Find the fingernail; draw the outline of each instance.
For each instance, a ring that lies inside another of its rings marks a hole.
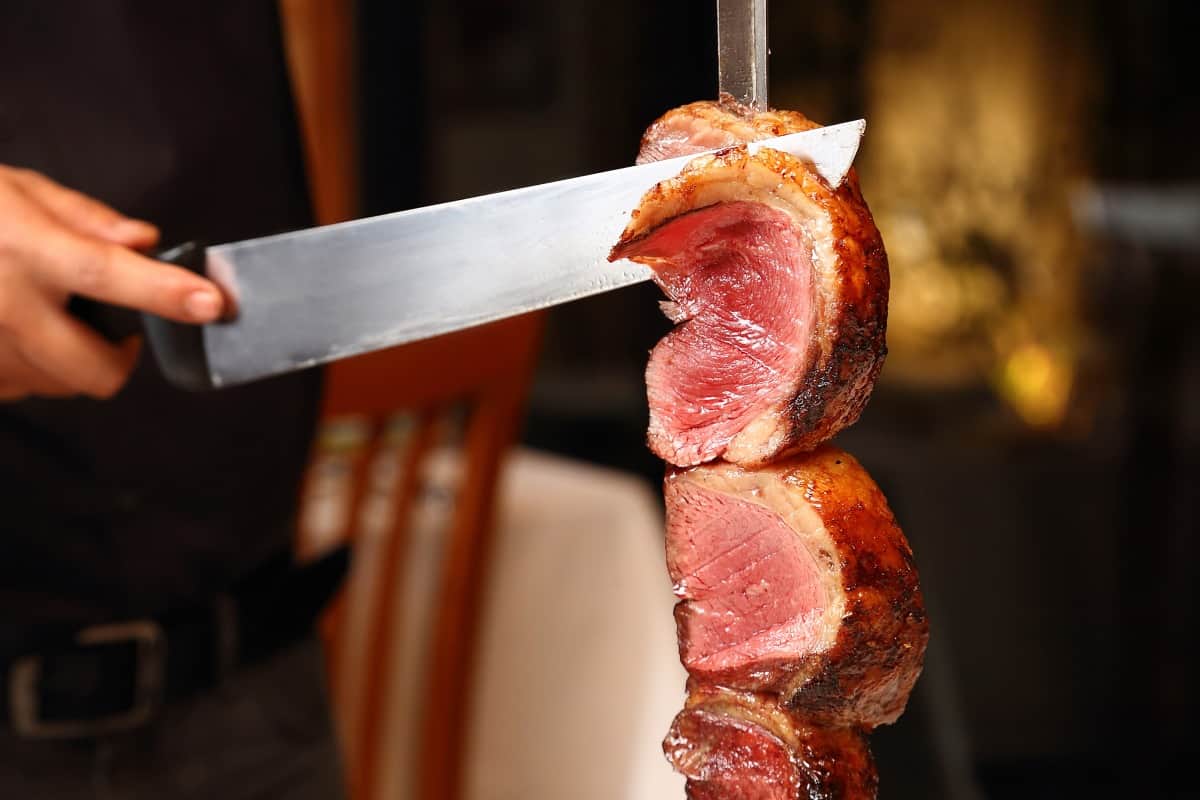
[[[185,299],[185,307],[189,315],[194,319],[201,322],[206,322],[215,319],[221,310],[221,300],[215,292],[204,290],[197,290],[189,294]]]

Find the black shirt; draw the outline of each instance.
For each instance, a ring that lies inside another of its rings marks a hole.
[[[46,621],[79,623],[158,612],[205,598],[290,545],[298,489],[317,412],[318,374],[311,372],[208,394],[188,394],[167,386],[149,357],[143,358],[129,384],[111,401],[76,399],[0,403],[0,623],[22,625]],[[309,225],[309,209],[276,12],[271,0],[222,0],[210,2],[9,0],[0,4],[0,163],[31,168],[161,227],[165,245],[193,238],[215,244]]]

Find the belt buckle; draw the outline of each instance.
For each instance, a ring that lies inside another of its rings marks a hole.
[[[27,655],[14,662],[9,673],[9,707],[13,729],[18,735],[32,739],[89,738],[136,728],[146,723],[160,706],[164,688],[166,638],[162,627],[154,620],[137,620],[126,622],[91,626],[80,631],[75,638],[76,643],[83,647],[129,642],[136,646],[136,671],[133,701],[129,709],[119,713],[91,719],[46,721],[41,718],[39,687],[43,666],[43,657],[37,654]]]

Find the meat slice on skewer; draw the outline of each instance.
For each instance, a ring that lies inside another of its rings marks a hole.
[[[794,713],[782,708],[776,696],[697,685],[691,687],[686,708],[677,716],[663,745],[667,758],[686,779],[689,800],[790,800],[872,798],[877,791],[877,775],[865,734],[857,729],[815,727]]]
[[[670,465],[665,482],[667,564],[680,601],[675,610],[681,660],[689,673],[688,700],[663,744],[667,757],[686,778],[689,800],[867,800],[876,796],[877,780],[866,734],[900,716],[921,670],[929,630],[911,551],[878,487],[851,456],[824,443],[860,417],[884,361],[889,280],[886,253],[853,171],[834,189],[804,161],[768,148],[751,155],[745,143],[819,126],[794,111],[755,112],[726,98],[693,104],[668,112],[643,137],[638,163],[698,153],[679,174],[646,192],[609,257],[646,263],[668,298],[662,309],[678,326],[652,351],[646,374],[650,411],[649,446]]]
[[[667,564],[680,601],[676,614],[681,660],[696,681],[744,690],[777,693],[788,708],[802,712],[812,724],[869,730],[898,718],[921,669],[928,629],[911,550],[877,486],[854,458],[838,449],[824,448],[753,470],[722,462],[670,471],[665,481]]]
[[[654,122],[644,133],[636,163],[641,164],[745,143],[821,127],[822,126],[796,111],[771,109],[756,112],[725,94],[717,101],[698,101],[671,110]]]
[[[649,265],[670,300],[663,308],[680,326],[654,348],[647,369],[651,450],[673,465],[690,466],[719,457],[740,464],[761,464],[788,453],[812,449],[858,419],[883,362],[889,278],[884,248],[853,173],[834,191],[809,165],[787,154],[766,149],[752,156],[741,146],[691,161],[680,175],[656,186],[645,195],[609,258],[627,258]],[[691,104],[668,114],[648,130],[639,161],[817,127],[799,113],[770,111],[757,115],[729,101]]]

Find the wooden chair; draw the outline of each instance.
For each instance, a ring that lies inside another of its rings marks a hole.
[[[422,680],[422,707],[410,710],[419,716],[416,798],[450,800],[459,796],[464,742],[481,599],[486,582],[496,484],[504,452],[515,439],[538,340],[540,318],[528,316],[335,364],[328,369],[323,416],[330,423],[353,420],[357,430],[334,448],[346,474],[336,533],[305,544],[308,550],[329,546],[330,540],[358,542],[376,563],[353,569],[348,587],[325,621],[332,694],[345,742],[350,792],[354,800],[377,798],[382,760],[399,756],[383,752],[386,713],[396,671],[389,661],[397,628],[396,593],[401,590],[409,541],[406,530],[419,495],[421,465],[437,445],[439,429],[452,409],[459,426],[462,472],[442,558]],[[362,541],[373,499],[386,498],[386,522],[369,543]],[[389,438],[390,423],[401,410],[411,412],[404,436]]]
[[[353,420],[353,432],[334,455],[346,471],[345,496],[335,520],[318,536],[302,530],[298,548],[302,556],[341,541],[355,542],[366,528],[369,501],[386,497],[389,521],[362,552],[372,552],[376,570],[353,568],[348,586],[324,620],[332,696],[343,739],[352,800],[375,800],[383,758],[386,699],[391,691],[389,658],[396,629],[395,600],[409,542],[405,529],[418,494],[420,467],[437,441],[438,427],[452,409],[460,413],[462,474],[441,565],[421,696],[419,746],[415,795],[420,800],[454,800],[460,795],[461,763],[481,593],[485,585],[496,482],[504,452],[515,441],[524,398],[536,355],[542,316],[531,315],[331,365],[327,372],[323,421]],[[356,217],[359,192],[354,81],[354,18],[352,0],[280,0],[282,31],[302,132],[316,219],[324,224]],[[412,423],[399,447],[388,431],[397,412],[409,412]],[[390,472],[374,470],[390,456],[400,461]]]

